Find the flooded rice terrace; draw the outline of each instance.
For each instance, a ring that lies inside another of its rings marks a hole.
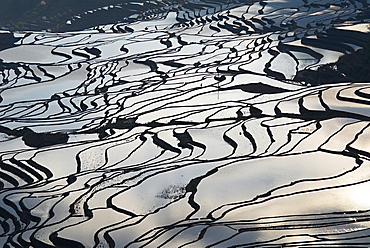
[[[370,247],[370,85],[364,80],[355,82],[345,73],[339,71],[336,62],[345,56],[354,56],[369,44],[369,8],[367,0],[260,0],[225,0],[140,1],[107,1],[95,6],[92,1],[57,18],[51,14],[30,18],[19,27],[14,21],[3,26],[0,36],[0,247],[197,247]],[[329,76],[309,81],[305,73],[318,73],[329,69],[343,80]],[[45,8],[59,2],[44,0],[34,8]],[[367,70],[354,71],[356,61],[349,63],[350,71],[360,74]]]

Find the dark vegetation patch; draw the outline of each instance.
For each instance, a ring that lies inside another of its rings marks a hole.
[[[2,27],[11,30],[39,30],[66,31],[72,29],[81,29],[90,27],[98,24],[97,21],[104,22],[103,16],[99,15],[93,15],[95,20],[94,22],[86,15],[87,19],[80,22],[76,25],[71,26],[66,24],[69,19],[76,15],[83,14],[84,12],[111,5],[123,3],[123,0],[91,0],[87,1],[65,0],[1,0],[0,17],[0,27]],[[120,11],[109,11],[109,15],[106,15],[105,20],[108,16],[112,20],[121,20],[129,11],[125,9],[120,9]]]
[[[239,89],[245,92],[253,93],[272,94],[286,92],[287,90],[262,83],[250,83],[248,84],[238,85],[227,88],[225,90],[235,89]]]
[[[159,9],[172,3],[180,3],[184,1],[180,0],[173,0],[169,1],[157,0],[152,1],[140,0],[135,1],[121,0],[1,0],[0,15],[0,28],[11,30],[22,30],[35,31],[40,30],[63,31],[81,30],[99,25],[114,23],[118,22],[129,21],[129,16],[136,14],[140,15],[147,11],[152,11],[151,14],[155,14],[152,9]],[[80,18],[75,18],[71,25],[67,25],[67,21],[73,19],[75,15],[80,15]],[[108,6],[122,6],[118,8],[100,9]]]
[[[11,33],[0,33],[0,51],[3,50],[16,46],[14,45],[19,39],[20,38],[15,38],[13,34]],[[1,58],[0,61],[0,70],[3,69],[3,64]]]
[[[37,30],[48,29],[57,30],[63,28],[69,18],[82,12],[112,4],[119,3],[122,1],[116,0],[91,0],[87,1],[65,0],[1,0],[0,17],[0,25],[11,30]]]
[[[367,41],[363,48],[358,50],[354,53],[343,55],[336,63],[332,63],[320,66],[317,70],[306,69],[298,72],[294,79],[296,81],[304,82],[308,83],[312,85],[319,85],[332,83],[339,82],[370,82],[370,34],[367,34]]]
[[[18,137],[22,137],[22,139],[27,146],[39,148],[59,144],[63,144],[67,143],[69,138],[68,134],[64,133],[37,133],[32,130],[28,128],[24,128],[20,130],[14,130],[1,126],[0,127],[0,132],[6,134],[10,136]]]
[[[59,144],[63,144],[67,143],[69,137],[67,134],[61,133],[36,133],[31,130],[30,132],[26,132],[23,136],[22,140],[24,141],[26,145],[33,147],[37,147],[37,148],[49,146]]]

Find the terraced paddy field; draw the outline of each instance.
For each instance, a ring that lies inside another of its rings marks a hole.
[[[321,0],[264,0],[112,1],[93,1],[81,3],[74,1],[23,1],[17,7],[5,0],[0,27],[0,218],[0,247],[87,247],[168,247],[172,248],[235,247],[365,248],[370,246],[370,148],[369,1]]]

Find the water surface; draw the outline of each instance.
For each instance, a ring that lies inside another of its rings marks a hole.
[[[343,55],[354,53],[369,43],[367,1],[295,1],[291,0],[277,1],[191,1],[161,1],[131,2],[111,1],[106,5],[98,1],[80,6],[65,2],[70,14],[48,22],[25,23],[23,28],[5,24],[0,34],[0,101],[0,244],[4,247],[331,247],[367,247],[370,243],[369,201],[367,195],[370,186],[369,155],[369,83],[347,81],[316,84],[295,80],[295,75],[300,71],[335,62]],[[57,8],[58,4],[44,0],[34,8]],[[49,11],[42,20],[49,20],[54,12]]]

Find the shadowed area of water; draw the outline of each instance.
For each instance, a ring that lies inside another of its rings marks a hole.
[[[367,196],[370,186],[369,155],[370,86],[366,80],[341,80],[358,77],[347,72],[349,61],[344,68],[339,62],[355,57],[365,61],[369,42],[369,2],[336,0],[314,1],[273,0],[257,1],[196,0],[182,1],[93,1],[77,3],[44,0],[40,1],[26,1],[29,7],[17,9],[18,16],[0,18],[0,55],[0,247],[289,247],[366,247],[370,245],[370,201]],[[325,73],[328,67],[340,80],[315,82],[315,76],[304,76],[310,73]],[[10,12],[13,8],[6,0],[4,5]],[[357,70],[366,63],[356,61]]]

